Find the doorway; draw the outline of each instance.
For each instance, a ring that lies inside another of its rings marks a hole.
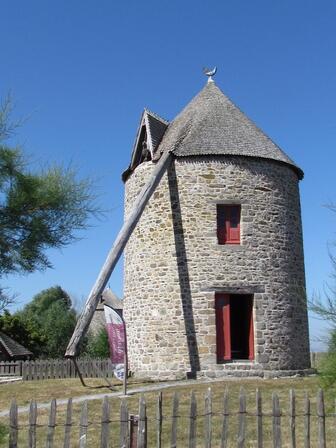
[[[216,294],[215,298],[216,320],[217,363],[225,361],[236,360],[254,360],[254,342],[253,319],[253,295],[229,294]]]

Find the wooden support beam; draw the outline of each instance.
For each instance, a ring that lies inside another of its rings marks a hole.
[[[154,168],[150,178],[146,185],[144,186],[136,200],[132,211],[127,219],[124,223],[112,247],[93,287],[89,295],[82,313],[77,322],[76,327],[67,348],[65,355],[67,357],[75,357],[78,353],[78,347],[81,340],[88,328],[98,303],[100,297],[131,235],[139,220],[146,205],[171,162],[172,158],[171,152],[166,152],[161,157],[159,161]]]

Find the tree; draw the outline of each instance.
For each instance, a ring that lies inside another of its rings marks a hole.
[[[331,327],[329,332],[328,349],[326,356],[322,360],[319,370],[322,384],[326,387],[332,387],[336,382],[336,284],[328,284],[325,289],[323,297],[320,295],[315,295],[309,303],[310,311],[329,323]],[[334,282],[336,279],[336,257],[330,252],[329,254],[333,269],[333,273],[332,275]],[[334,212],[336,212],[336,205],[332,204],[327,207]]]
[[[107,332],[105,328],[101,328],[96,335],[89,334],[87,340],[86,346],[83,351],[83,356],[87,356],[93,358],[109,358],[110,354],[108,338]]]
[[[0,318],[0,329],[17,341],[33,352],[36,357],[51,358],[56,358],[63,357],[68,341],[72,334],[76,323],[76,314],[72,306],[71,300],[68,294],[59,286],[55,286],[42,291],[33,298],[22,310],[18,311],[12,315],[6,311]]]
[[[88,227],[88,220],[91,216],[99,214],[92,191],[92,185],[88,179],[78,180],[75,170],[54,166],[36,173],[31,170],[21,149],[9,147],[5,143],[12,135],[18,124],[10,122],[11,104],[10,99],[6,99],[0,107],[0,277],[13,273],[27,273],[52,267],[46,253],[47,248],[62,248],[77,239],[77,231]],[[5,306],[9,296],[0,288],[0,308]]]

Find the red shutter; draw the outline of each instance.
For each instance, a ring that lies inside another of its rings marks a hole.
[[[217,356],[217,360],[220,361],[227,360],[231,360],[231,350],[230,327],[230,296],[227,294],[223,294],[219,295],[216,295],[216,322]]]
[[[240,213],[241,209],[240,205],[225,205],[217,204],[217,235],[219,244],[240,244]]]
[[[249,307],[249,350],[248,359],[250,360],[254,360],[255,356],[254,349],[254,332],[253,313],[253,302],[251,297]]]

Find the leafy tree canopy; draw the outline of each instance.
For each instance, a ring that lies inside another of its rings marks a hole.
[[[5,311],[0,318],[0,329],[17,341],[33,352],[36,357],[51,358],[56,358],[63,357],[68,341],[72,334],[76,323],[76,314],[71,305],[71,298],[59,285],[42,291],[33,298],[22,310],[18,311],[12,315]]]
[[[31,170],[21,149],[9,147],[6,143],[18,125],[10,123],[11,102],[8,98],[0,107],[0,277],[13,273],[27,273],[51,267],[51,263],[46,254],[47,248],[61,248],[76,240],[77,231],[87,227],[89,217],[99,213],[94,203],[95,199],[92,193],[91,183],[87,179],[78,181],[75,170],[54,166],[36,173]],[[5,306],[6,294],[0,289],[0,301]]]

